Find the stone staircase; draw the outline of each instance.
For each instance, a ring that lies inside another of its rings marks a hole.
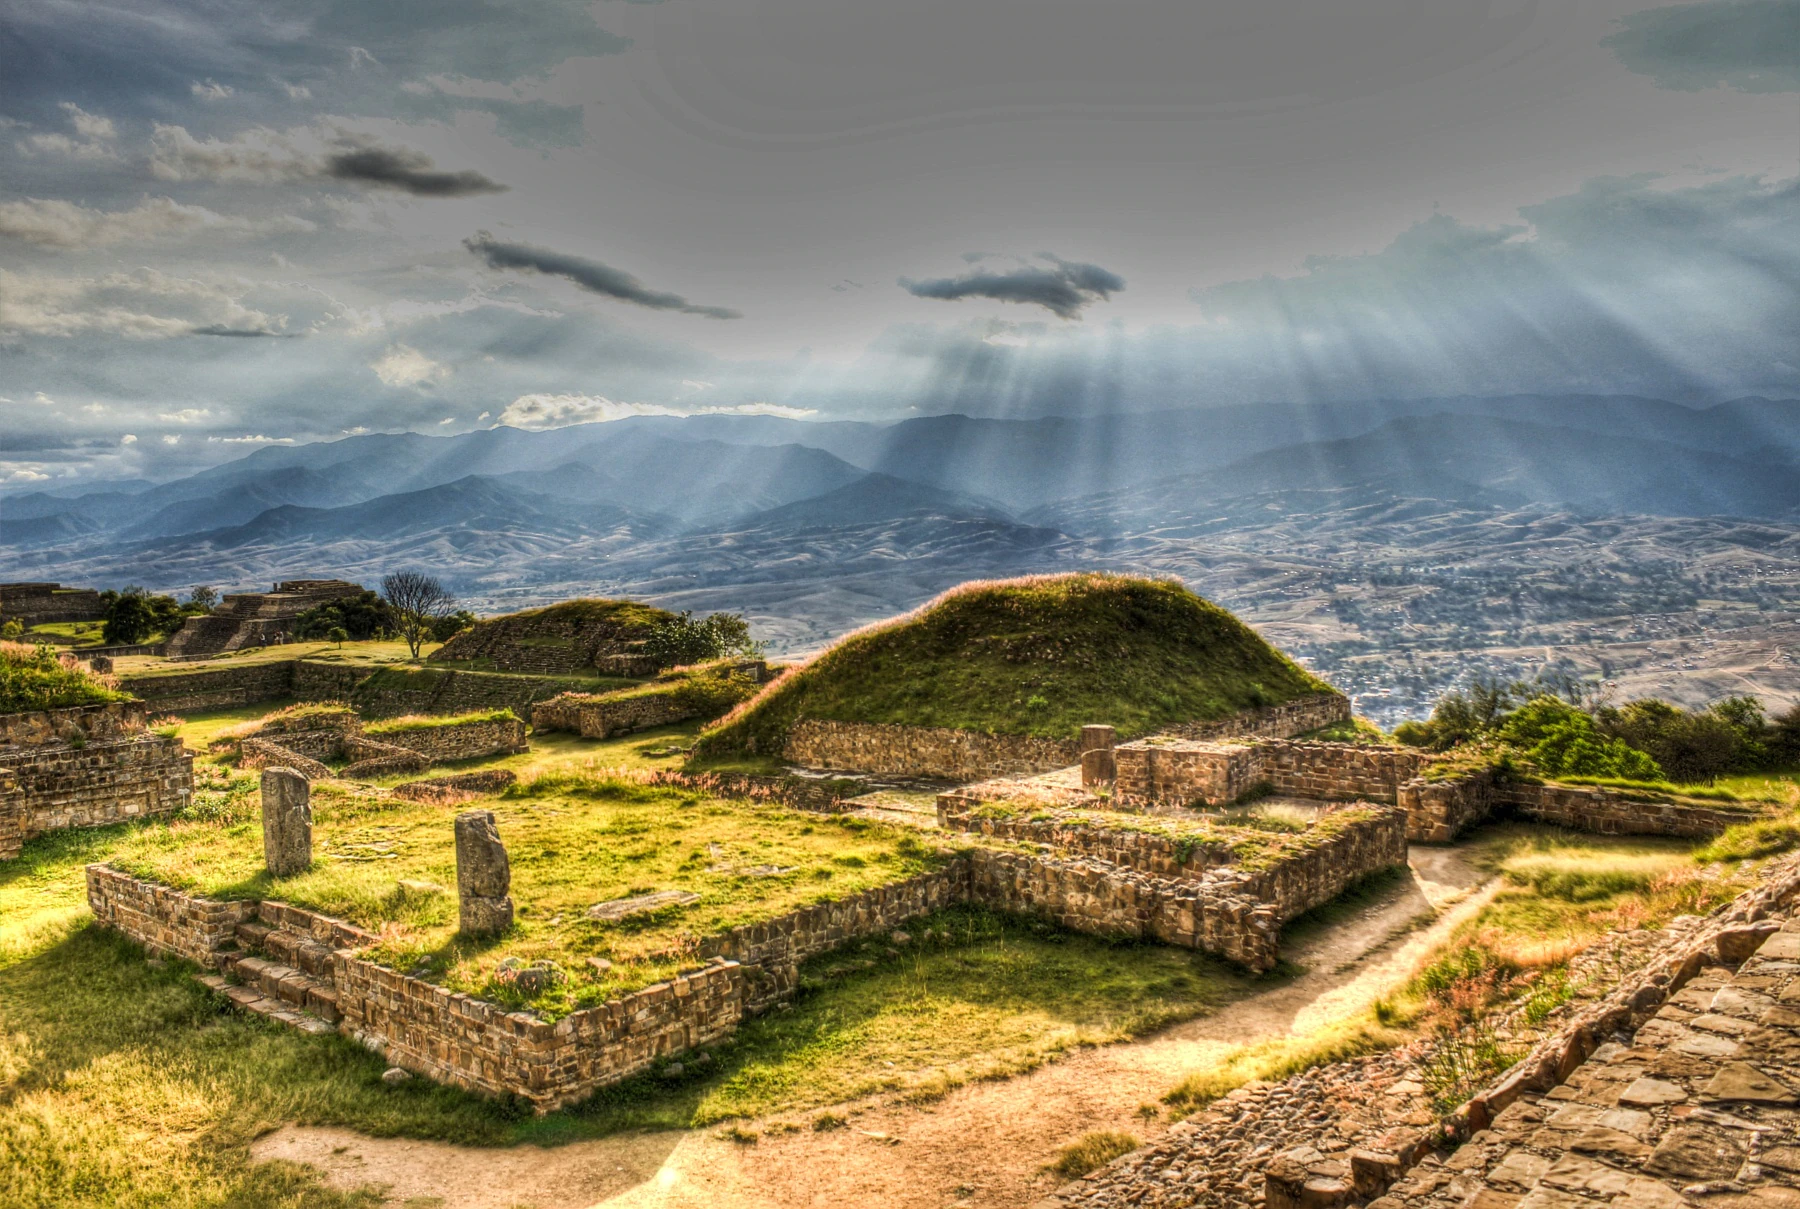
[[[198,981],[243,1009],[313,1035],[335,1034],[340,1016],[338,996],[332,970],[333,947],[306,934],[253,920],[238,924],[234,932],[240,949],[219,952],[219,973],[198,975]]]

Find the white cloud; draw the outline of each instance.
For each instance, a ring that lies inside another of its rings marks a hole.
[[[163,444],[171,446],[178,445],[182,437],[178,434],[165,434],[160,438]]]
[[[456,422],[455,417],[446,417],[439,421],[440,426],[453,424]]]
[[[450,370],[412,347],[402,344],[388,346],[381,358],[371,364],[370,368],[383,383],[390,386],[424,387],[450,375]]]
[[[210,101],[224,100],[234,95],[235,89],[209,79],[203,83],[195,80],[190,86],[190,93],[201,100]]]
[[[30,466],[21,466],[10,469],[0,466],[0,482],[42,482],[49,481],[51,477]]]
[[[263,435],[246,435],[237,437],[220,437],[214,436],[206,438],[209,443],[221,443],[230,445],[245,444],[262,444],[291,445],[295,443],[294,438],[274,438]]]
[[[37,404],[54,407],[56,400],[42,391],[34,392],[33,401]]]
[[[119,160],[121,156],[114,145],[117,137],[116,127],[109,118],[87,112],[71,102],[61,102],[60,107],[67,115],[76,137],[58,133],[44,133],[29,136],[16,145],[21,152],[28,155],[41,154],[94,162]]]
[[[312,94],[308,87],[284,82],[282,86],[289,99],[296,100],[311,100]]]
[[[167,197],[145,199],[132,209],[115,211],[92,209],[63,200],[30,198],[0,204],[0,236],[41,246],[62,249],[100,246],[123,241],[192,234],[235,235],[312,232],[317,224],[284,214],[262,220],[222,215],[205,207],[178,203]]]
[[[0,296],[7,300],[0,312],[0,330],[57,338],[103,332],[131,339],[154,339],[199,333],[277,333],[286,323],[286,316],[268,314],[238,301],[247,284],[230,285],[170,276],[149,268],[91,278],[59,277],[14,273],[0,268]]]
[[[126,433],[122,436],[120,441],[121,445],[131,445],[136,443],[138,439],[135,434]]]
[[[149,169],[157,179],[176,181],[203,179],[262,184],[296,180],[317,174],[317,158],[323,153],[329,136],[317,129],[302,127],[280,132],[259,126],[229,139],[196,138],[185,127],[158,123],[152,130]]]
[[[211,414],[210,409],[204,408],[187,408],[175,412],[159,413],[157,418],[162,422],[187,424],[196,422]]]
[[[706,414],[770,415],[799,419],[818,414],[815,410],[755,402],[740,405],[699,408],[676,408],[658,404],[618,402],[598,395],[534,393],[517,397],[500,415],[498,424],[528,429],[550,429],[585,423],[606,422],[634,416],[684,416]]]

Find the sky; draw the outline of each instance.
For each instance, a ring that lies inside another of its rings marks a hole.
[[[1800,0],[1262,0],[1197,4],[1184,0],[924,0],[882,5],[823,0],[235,0],[11,0],[0,13],[0,491],[184,474],[264,445],[399,429],[447,435],[502,423],[537,429],[643,413],[766,412],[803,418],[884,420],[947,412],[1015,416],[1462,394],[1636,393],[1700,404],[1746,394],[1800,397]]]

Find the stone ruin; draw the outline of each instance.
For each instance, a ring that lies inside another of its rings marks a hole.
[[[261,810],[265,865],[274,877],[286,877],[309,870],[312,862],[312,818],[310,804],[310,781],[300,773],[288,768],[266,768],[261,775]]]
[[[178,738],[160,736],[147,729],[146,708],[142,702],[122,702],[0,715],[0,860],[16,858],[24,841],[48,831],[168,815],[187,807],[193,793],[193,758]]]
[[[670,614],[628,601],[574,600],[487,619],[457,634],[427,658],[433,661],[485,660],[495,671],[544,675],[567,675],[593,670],[609,675],[638,679],[651,677],[667,665],[641,650],[650,625]]]
[[[54,582],[20,582],[16,583],[0,583],[0,622],[17,619],[26,629],[38,624],[102,620],[107,612],[98,592],[91,589],[70,588]]]
[[[195,658],[288,641],[292,634],[294,620],[304,612],[335,599],[358,598],[366,591],[361,585],[341,580],[299,580],[278,582],[269,593],[227,594],[212,614],[188,618],[170,638],[163,653],[169,658]]]

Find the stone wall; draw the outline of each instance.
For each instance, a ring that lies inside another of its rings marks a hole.
[[[295,699],[301,701],[350,701],[358,685],[372,674],[373,669],[368,666],[330,662],[312,659],[299,659],[292,665],[291,692]]]
[[[1400,809],[1361,804],[1328,813],[1300,835],[1279,835],[1246,828],[1196,828],[1188,835],[1143,831],[1108,825],[1089,816],[1053,815],[1047,818],[984,818],[969,799],[952,792],[939,797],[938,815],[942,827],[1014,841],[1048,845],[1158,877],[1197,881],[1269,904],[1281,924],[1335,898],[1359,878],[1405,864],[1408,817]]]
[[[655,1060],[719,1040],[733,1032],[743,1013],[742,972],[736,962],[722,961],[551,1023],[424,982],[342,952],[334,954],[332,974],[342,1018],[339,1029],[379,1052],[392,1064],[465,1089],[499,1095],[514,1094],[529,1100],[538,1112],[550,1112],[650,1067]]]
[[[519,753],[529,750],[524,722],[516,718],[511,718],[372,732],[365,737],[421,754],[433,763],[440,763]]]
[[[642,655],[640,646],[655,622],[670,615],[625,602],[577,601],[487,619],[457,634],[428,658],[437,661],[485,660],[500,671],[547,675],[567,674],[609,662],[609,670],[622,664],[646,676],[658,670],[658,662]],[[608,659],[624,655],[626,660]]]
[[[330,769],[320,761],[305,755],[284,744],[252,737],[243,739],[239,745],[240,760],[239,767],[246,770],[254,770],[269,767],[285,767],[293,770],[310,780],[328,779],[333,775]],[[291,737],[283,734],[282,739]]]
[[[7,791],[0,798],[0,860],[16,857],[22,844],[36,835],[53,830],[101,825],[173,814],[189,805],[193,791],[192,756],[177,739],[141,733],[110,739],[85,741],[79,746],[65,742],[0,749],[0,775]]]
[[[36,746],[64,741],[75,733],[88,740],[114,740],[141,733],[145,730],[147,710],[143,702],[128,701],[97,704],[42,711],[29,711],[0,715],[0,748],[19,746]]]
[[[455,714],[509,707],[522,718],[530,716],[533,704],[581,686],[580,680],[475,672],[427,667],[387,667],[360,681],[348,698],[361,714],[371,719],[414,714]]]
[[[1007,775],[1038,773],[1068,766],[1080,759],[1076,740],[1043,739],[1011,735],[993,735],[958,729],[824,721],[804,719],[792,726],[783,755],[788,761],[810,767],[969,781]]]
[[[1229,804],[1253,789],[1265,787],[1276,793],[1322,801],[1397,802],[1401,785],[1417,777],[1432,755],[1412,749],[1338,743],[1266,739],[1249,742],[1154,739],[1124,744],[1115,749],[1115,795],[1121,803],[1140,808],[1163,806],[1183,807],[1198,803],[1214,806]]]
[[[1278,960],[1278,921],[1271,907],[1235,893],[1230,885],[1160,878],[1090,858],[1065,858],[976,847],[968,854],[971,898],[1002,910],[1037,915],[1071,930],[1104,936],[1147,939],[1213,953],[1258,971],[1272,969]]]
[[[1573,786],[1554,783],[1535,784],[1512,782],[1493,787],[1494,802],[1538,821],[1599,834],[1656,835],[1697,838],[1715,835],[1734,825],[1754,819],[1757,815],[1741,810],[1722,809],[1686,801],[1642,801],[1603,787]]]
[[[702,941],[700,952],[703,957],[724,957],[741,963],[746,968],[745,1010],[754,1014],[791,995],[798,985],[798,964],[807,958],[873,934],[890,931],[909,920],[966,900],[969,894],[968,866],[959,860],[947,868],[832,902],[819,903],[765,922],[738,927]]]
[[[102,620],[107,611],[97,591],[90,589],[75,589],[51,582],[0,583],[0,621],[18,619],[26,627],[48,623]]]
[[[1179,738],[1201,740],[1218,740],[1242,737],[1266,737],[1285,738],[1353,719],[1352,709],[1348,697],[1332,692],[1310,695],[1277,705],[1244,711],[1213,721],[1184,723],[1165,728],[1162,733]]]
[[[102,864],[86,866],[87,899],[97,921],[121,932],[156,952],[172,953],[209,969],[217,967],[217,953],[234,944],[236,926],[256,917],[257,901],[217,901],[189,895],[158,883],[141,880]]]
[[[120,687],[140,698],[156,711],[180,713],[211,709],[239,707],[288,698],[293,692],[295,660],[249,662],[194,670],[142,673],[120,677]]]
[[[570,694],[535,705],[531,715],[534,730],[572,730],[585,738],[603,739],[613,735],[677,723],[695,717],[696,712],[685,696],[677,693],[678,686],[672,685],[661,691],[634,693],[628,696]]]

